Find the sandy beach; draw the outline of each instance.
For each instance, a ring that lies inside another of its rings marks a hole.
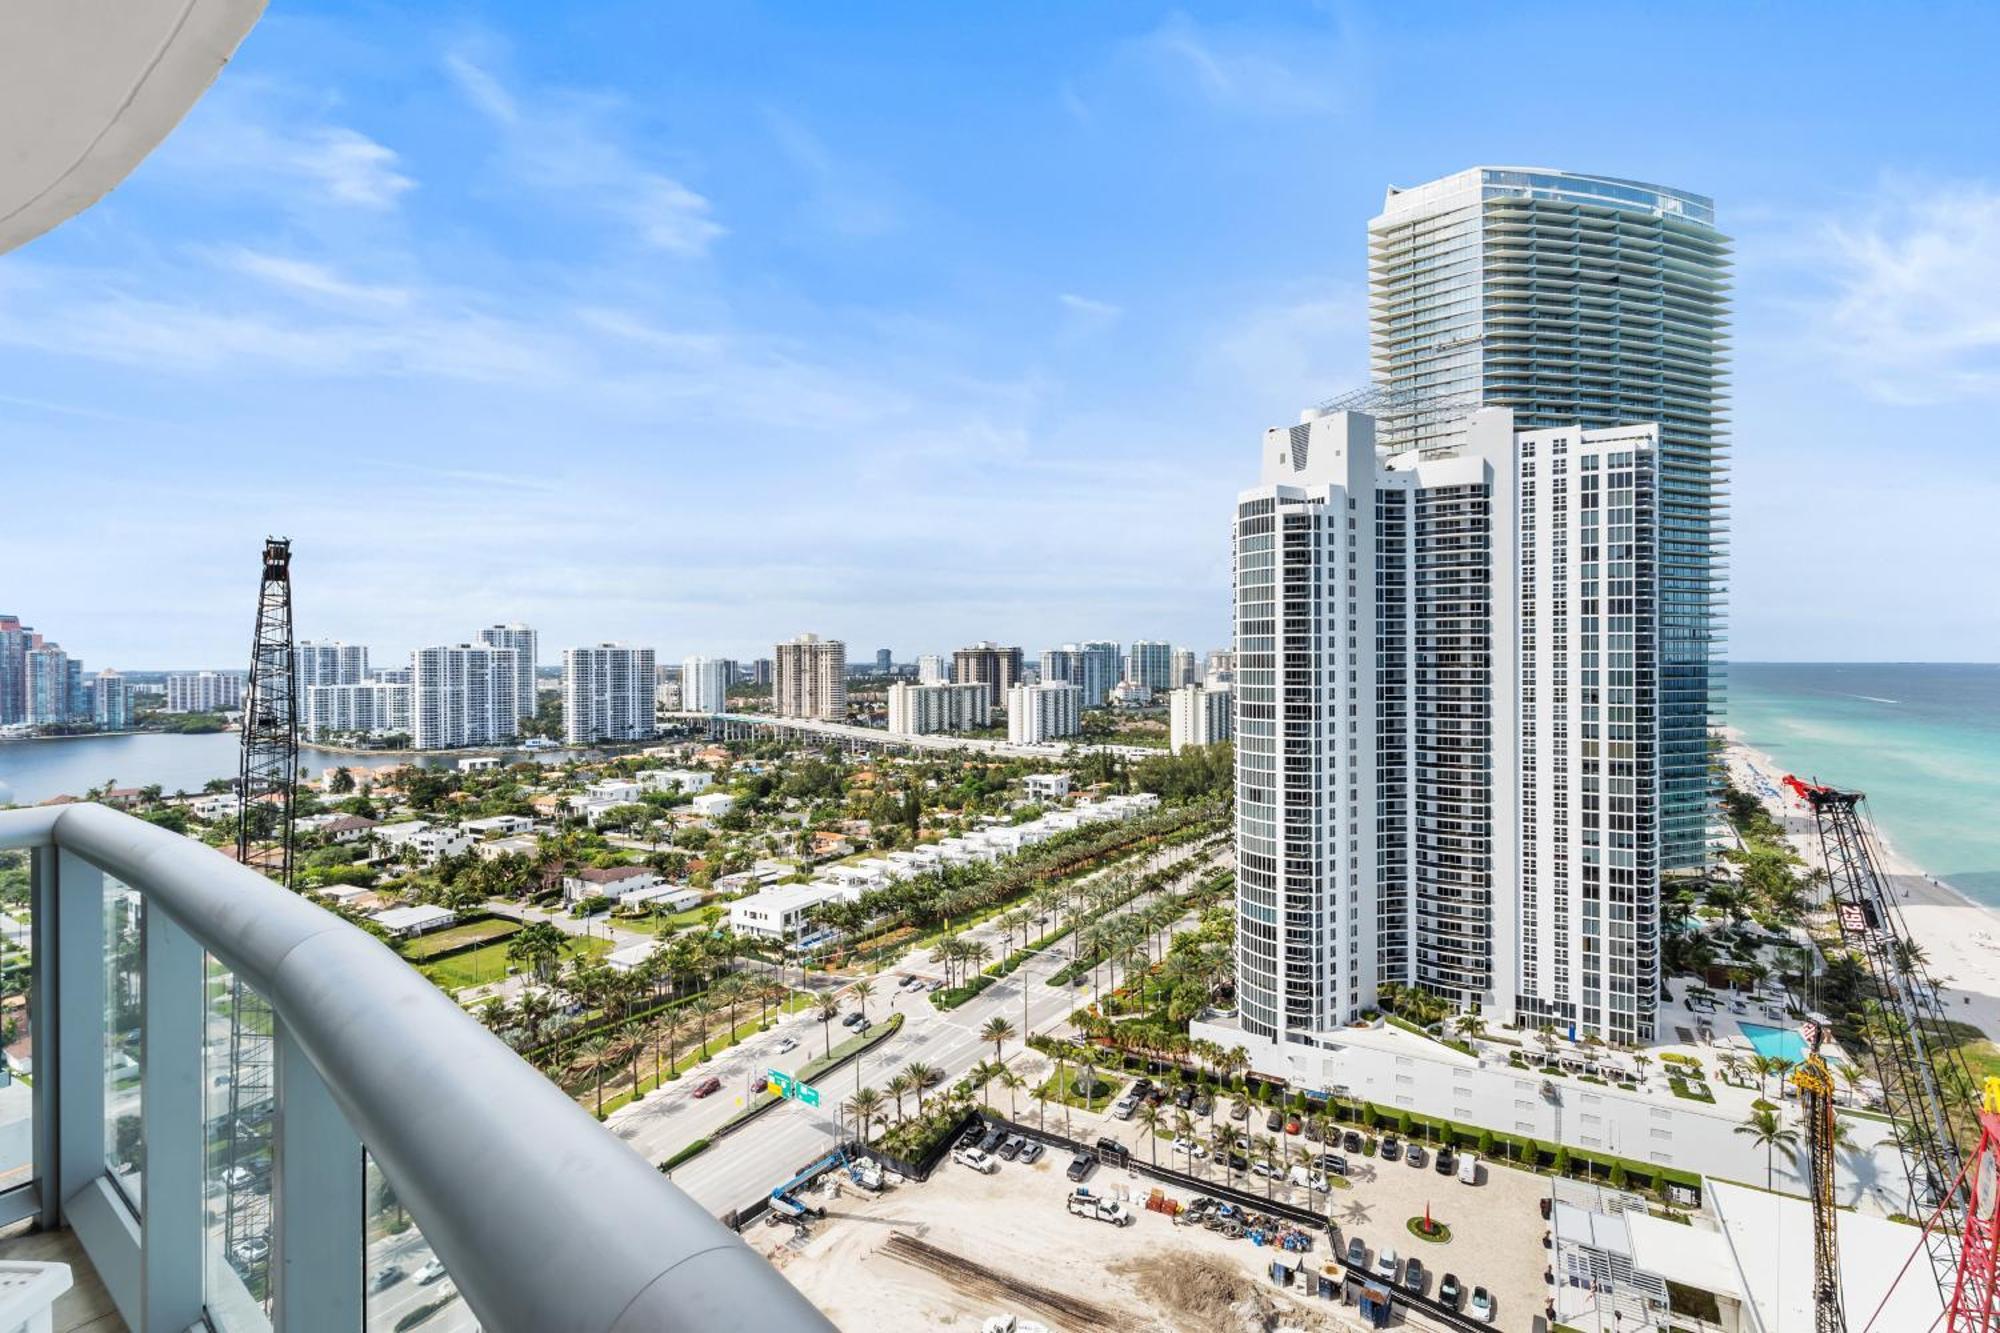
[[[1978,1025],[1990,1038],[2000,1031],[2000,912],[1976,902],[1901,856],[1878,827],[1874,830],[1880,868],[1893,887],[1908,932],[1926,952],[1929,972],[1939,985],[1949,1016]],[[1766,754],[1749,746],[1738,732],[1725,730],[1725,761],[1732,781],[1740,788],[1759,797],[1783,827],[1809,865],[1822,865],[1816,828],[1808,807],[1781,784],[1787,770]]]

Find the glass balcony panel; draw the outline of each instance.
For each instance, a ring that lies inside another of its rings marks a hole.
[[[32,935],[30,862],[27,852],[0,852],[0,1192],[33,1180],[33,1102],[31,1084],[33,1076],[34,1018],[31,1007]]]
[[[204,1086],[204,1292],[211,1323],[219,1333],[268,1333],[270,1322],[270,1265],[272,1238],[273,1099],[271,1013],[260,995],[238,982],[226,966],[210,955],[205,961]]]
[[[364,1149],[364,1206],[365,1333],[399,1333],[418,1328],[424,1333],[477,1333],[479,1323],[409,1214],[396,1198],[394,1187]]]
[[[142,1208],[143,1161],[141,1021],[144,1003],[142,964],[143,914],[141,895],[108,875],[102,880],[105,969],[104,1086],[104,1153],[109,1176],[136,1213]]]

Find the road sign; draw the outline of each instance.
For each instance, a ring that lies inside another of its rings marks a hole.
[[[819,1089],[802,1083],[791,1076],[775,1069],[767,1072],[767,1086],[770,1091],[813,1108],[817,1108],[821,1105]]]

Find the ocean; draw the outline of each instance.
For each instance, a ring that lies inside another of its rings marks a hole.
[[[1895,663],[1731,663],[1726,722],[1754,746],[1800,777],[1864,792],[1879,836],[1915,865],[1983,903],[2000,907],[2000,665]]]

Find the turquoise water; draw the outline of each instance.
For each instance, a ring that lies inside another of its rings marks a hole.
[[[1759,1054],[1768,1058],[1780,1058],[1796,1065],[1804,1059],[1806,1052],[1803,1038],[1799,1032],[1789,1029],[1771,1027],[1747,1022],[1739,1022],[1738,1026]]]
[[[2000,906],[2000,664],[1847,664],[1733,663],[1726,720],[1754,747],[1770,754],[1787,772],[1865,793],[1879,836],[1918,866],[1982,902]]]

